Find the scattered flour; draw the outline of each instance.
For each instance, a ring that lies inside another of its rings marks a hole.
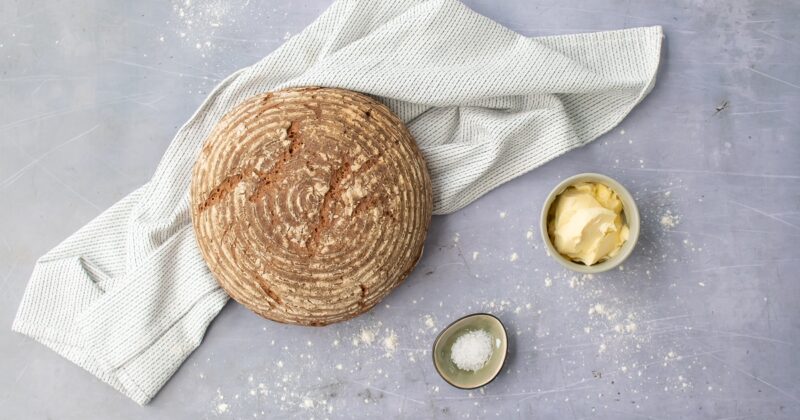
[[[474,251],[472,255],[472,259],[475,260],[478,258],[479,254],[479,252],[478,251]]]
[[[514,253],[512,253],[509,259],[509,261],[514,262],[518,260],[518,255],[515,251]]]
[[[679,223],[680,219],[679,215],[674,215],[671,211],[667,210],[660,218],[660,223],[663,229],[667,229],[675,227]]]
[[[226,403],[222,402],[222,403],[217,404],[216,409],[217,413],[221,414],[224,413],[228,412],[229,408],[229,405]]]
[[[313,400],[311,398],[305,397],[300,404],[300,407],[307,410],[310,409],[314,408],[315,405]]]
[[[366,344],[366,345],[370,345],[374,342],[375,338],[375,333],[374,331],[370,329],[365,328],[360,331],[358,338],[360,342]]]
[[[425,325],[428,329],[434,329],[436,325],[434,320],[431,315],[426,315],[423,317],[423,321]]]
[[[398,344],[398,338],[396,334],[393,330],[390,330],[386,336],[383,341],[383,345],[387,356],[392,356],[395,352],[397,348]]]
[[[197,49],[207,48],[212,47],[211,39],[215,39],[216,29],[222,26],[225,21],[233,23],[235,19],[227,18],[231,11],[231,3],[224,0],[209,0],[195,3],[190,0],[183,0],[181,1],[173,1],[173,11],[177,17],[179,28],[179,34],[180,38],[190,42],[190,45],[194,44]]]

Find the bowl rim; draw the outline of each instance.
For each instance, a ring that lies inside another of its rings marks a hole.
[[[573,271],[586,274],[596,274],[608,271],[615,268],[624,262],[633,251],[637,242],[640,231],[640,215],[634,197],[621,183],[606,175],[598,173],[586,172],[571,176],[561,181],[550,191],[543,204],[540,217],[540,230],[542,239],[549,253],[559,264]],[[623,202],[623,209],[630,234],[628,239],[623,245],[618,254],[604,261],[590,266],[572,261],[559,253],[550,239],[548,231],[548,217],[550,208],[557,197],[568,187],[576,183],[585,181],[596,182],[606,185],[616,192]]]
[[[443,380],[453,387],[464,390],[471,390],[483,387],[494,381],[500,374],[505,366],[507,360],[508,350],[508,335],[507,330],[500,318],[492,314],[484,312],[478,312],[465,315],[453,321],[443,328],[436,337],[433,342],[431,354],[434,367],[436,371]],[[500,326],[503,333],[503,340],[505,344],[505,352],[503,352],[500,366],[494,374],[486,381],[478,385],[471,387],[465,387],[457,385],[447,379],[440,369],[436,356],[436,348],[445,332],[451,328],[457,323],[468,318],[477,316],[487,316],[494,319]]]

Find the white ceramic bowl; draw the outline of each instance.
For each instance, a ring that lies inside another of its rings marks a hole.
[[[640,230],[640,218],[637,206],[630,192],[615,180],[605,175],[594,173],[583,173],[568,178],[559,183],[550,193],[544,203],[541,214],[540,227],[541,235],[549,253],[555,260],[565,267],[577,272],[591,274],[608,271],[620,265],[632,252],[636,244]],[[556,198],[568,187],[581,182],[591,182],[604,184],[616,192],[623,204],[623,219],[629,229],[629,237],[616,255],[604,261],[588,266],[582,263],[573,261],[559,253],[552,242],[548,233],[548,220],[550,208]]]

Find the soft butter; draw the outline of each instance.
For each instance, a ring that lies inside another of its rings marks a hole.
[[[613,190],[603,184],[591,182],[581,182],[569,187],[556,198],[551,211],[552,216],[548,224],[548,233],[557,251],[576,262],[582,262],[588,266],[615,256],[629,236],[629,230],[623,220],[623,206],[621,200]]]

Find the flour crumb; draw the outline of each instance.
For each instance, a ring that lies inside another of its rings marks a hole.
[[[514,262],[518,260],[518,255],[515,251],[514,253],[512,253],[509,259],[510,262]]]
[[[599,315],[601,316],[605,314],[605,307],[603,304],[597,303],[595,305],[591,306],[587,313],[590,315]]]
[[[313,400],[311,398],[305,397],[302,402],[301,401],[300,407],[307,410],[310,409],[314,408],[315,405]]]
[[[507,213],[504,211],[503,211],[499,213],[499,217],[502,219],[504,219],[506,217]]]
[[[532,230],[528,230],[526,233],[526,239],[528,239],[529,240],[533,238],[534,234]]]
[[[675,227],[680,221],[680,217],[671,213],[668,209],[667,212],[661,216],[660,221],[662,228],[667,229]]]
[[[472,259],[475,260],[478,258],[479,254],[479,252],[478,251],[474,251],[472,255]]]
[[[550,277],[546,277],[544,281],[545,285],[545,287],[551,287],[553,284],[553,282],[551,278]]]
[[[424,322],[425,326],[429,329],[434,329],[435,327],[435,323],[431,315],[425,315],[424,318]]]
[[[388,334],[383,341],[383,345],[387,356],[392,356],[395,352],[397,348],[398,342],[398,337],[392,329]]]
[[[638,328],[636,323],[630,322],[625,325],[625,332],[629,333],[633,333],[637,331]]]
[[[222,414],[228,412],[229,408],[229,406],[228,404],[223,402],[224,403],[219,403],[216,407],[216,409],[217,413]]]
[[[375,333],[371,330],[364,328],[366,329],[362,329],[359,335],[359,338],[361,342],[367,345],[371,345],[374,342],[375,338]]]

